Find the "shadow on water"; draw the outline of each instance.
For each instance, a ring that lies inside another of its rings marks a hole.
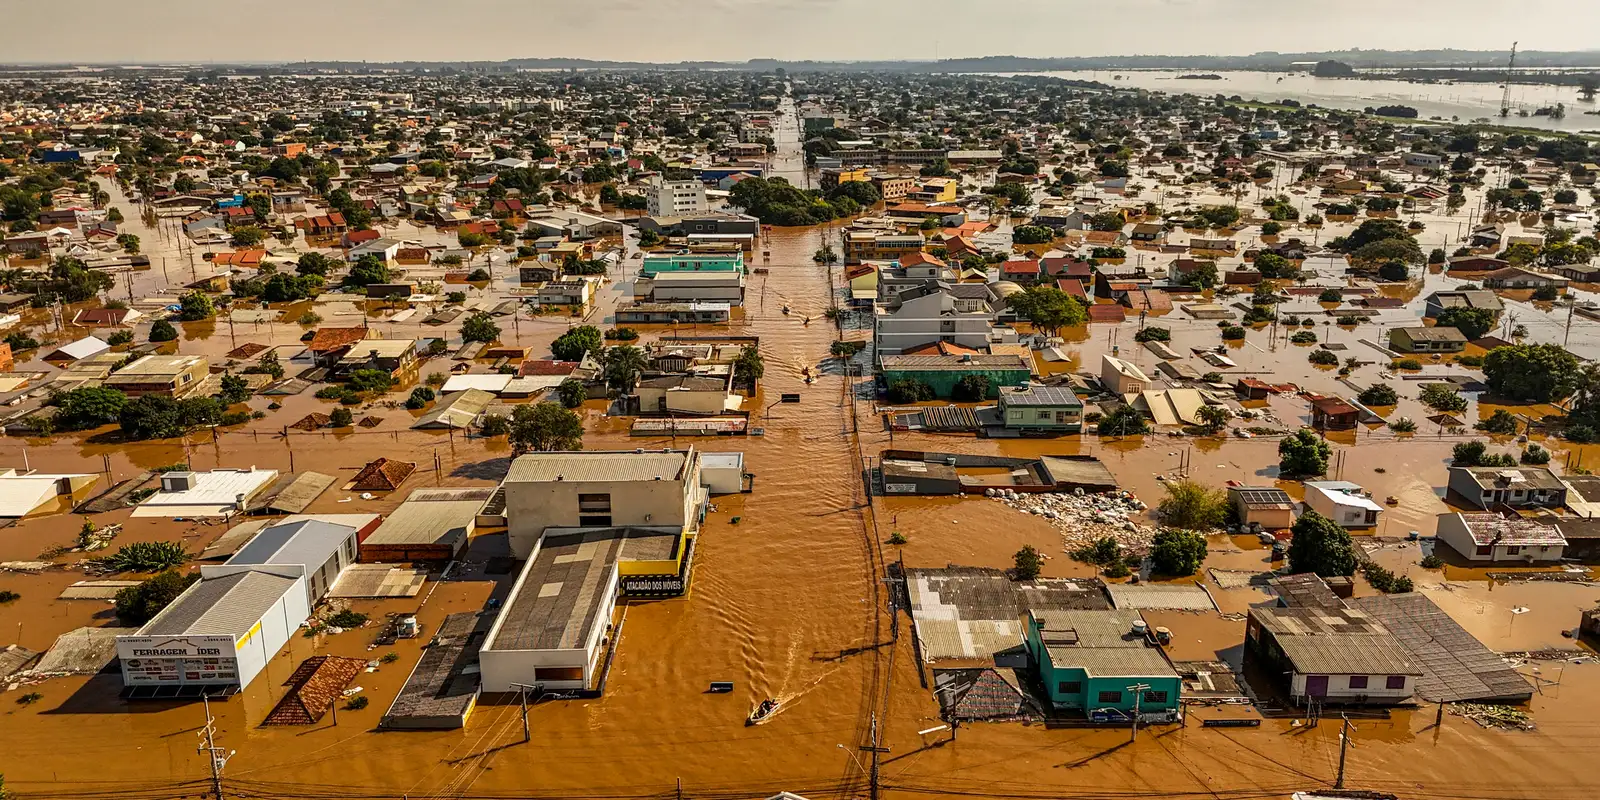
[[[507,474],[512,459],[507,456],[462,464],[452,469],[450,473],[451,477],[499,481]]]
[[[811,656],[812,660],[818,662],[839,662],[854,656],[883,649],[893,645],[893,641],[886,641],[872,644],[841,649],[835,653],[831,654],[818,651]]]

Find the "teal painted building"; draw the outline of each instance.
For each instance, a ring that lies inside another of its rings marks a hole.
[[[886,355],[881,357],[880,367],[885,383],[891,385],[897,381],[907,379],[922,381],[932,387],[938,399],[949,399],[956,384],[963,378],[970,375],[981,375],[989,380],[989,398],[998,397],[1001,386],[1016,386],[1031,379],[1031,370],[1022,357],[1014,354],[973,354],[969,355]]]
[[[686,252],[674,253],[646,254],[641,269],[641,275],[648,278],[665,272],[739,272],[744,270],[745,265],[742,250],[729,253],[694,253]]]
[[[1070,434],[1080,433],[1082,429],[1084,404],[1068,386],[1035,386],[1030,384],[1023,386],[1006,385],[1000,388],[998,408],[1005,428],[1027,432]]]
[[[1145,637],[1134,633],[1135,623],[1143,620],[1137,611],[1125,610],[1028,611],[1024,619],[1025,646],[1055,709],[1079,711],[1090,717],[1106,710],[1131,715],[1136,708],[1141,715],[1179,714],[1182,681],[1159,649],[1146,643]]]

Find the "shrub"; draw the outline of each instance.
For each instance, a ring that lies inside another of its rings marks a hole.
[[[887,540],[887,543],[893,545],[903,545],[908,542],[907,538],[899,531],[893,531]]]
[[[126,330],[120,330],[111,334],[106,340],[108,344],[115,346],[132,343],[134,337],[133,332]]]
[[[0,590],[0,605],[11,603],[21,599],[21,595],[19,593],[9,590]]]
[[[1303,428],[1279,442],[1280,464],[1280,472],[1285,475],[1294,476],[1323,475],[1326,471],[1332,446],[1310,429]]]
[[[1230,325],[1223,328],[1221,332],[1221,338],[1226,341],[1243,340],[1246,336],[1246,332],[1245,328],[1235,325]]]
[[[1483,356],[1475,355],[1460,355],[1455,358],[1455,363],[1466,367],[1479,368],[1483,367],[1485,360]]]
[[[1149,325],[1137,331],[1134,337],[1135,341],[1140,342],[1156,341],[1161,342],[1170,342],[1172,337],[1169,329],[1159,326]]]
[[[414,410],[423,408],[429,402],[433,401],[436,397],[434,390],[425,386],[413,388],[405,404],[406,408]]]
[[[1161,529],[1154,535],[1150,554],[1151,564],[1156,573],[1172,576],[1184,576],[1191,575],[1198,571],[1208,552],[1206,537],[1200,533],[1191,530]]]
[[[1395,369],[1400,370],[1418,371],[1422,369],[1422,363],[1418,360],[1414,358],[1406,358],[1392,362],[1391,366]]]
[[[350,609],[344,609],[326,618],[326,625],[343,629],[352,629],[364,625],[368,620],[368,616]]]
[[[198,573],[183,574],[173,570],[167,570],[139,584],[119,590],[115,598],[115,612],[118,619],[124,626],[138,626],[146,623],[173,601],[189,586],[200,578]]]
[[[1182,480],[1166,483],[1165,494],[1158,507],[1162,522],[1175,528],[1198,530],[1209,530],[1221,526],[1226,518],[1229,506],[1226,493],[1192,480]]]
[[[1442,558],[1435,554],[1431,554],[1420,560],[1420,566],[1426,569],[1440,569],[1444,566],[1444,562]]]
[[[329,415],[331,427],[340,428],[350,427],[353,423],[353,413],[347,408],[339,407],[332,410]]]
[[[1422,388],[1419,398],[1423,404],[1438,411],[1448,413],[1457,413],[1467,410],[1468,402],[1453,385],[1441,384],[1428,384]]]
[[[1567,427],[1563,433],[1563,437],[1568,440],[1577,443],[1590,443],[1600,440],[1600,435],[1593,427],[1583,424],[1578,424]]]
[[[1308,361],[1312,364],[1322,366],[1336,366],[1339,362],[1337,355],[1331,351],[1318,349],[1320,350],[1314,350],[1308,354]]]
[[[392,374],[384,370],[378,369],[358,369],[352,371],[347,380],[347,386],[353,392],[384,392],[391,388],[396,382]]]
[[[1106,436],[1143,435],[1148,432],[1148,425],[1142,412],[1128,405],[1121,405],[1102,417],[1098,425],[1099,435]]]
[[[1333,303],[1342,303],[1342,293],[1336,289],[1329,288],[1322,291],[1318,297],[1318,302]]]
[[[1552,457],[1551,452],[1536,443],[1530,443],[1527,447],[1521,454],[1519,458],[1520,463],[1527,465],[1541,466],[1549,463]]]
[[[988,398],[990,391],[990,381],[988,377],[983,375],[968,375],[962,377],[952,388],[952,399],[958,402],[977,402]]]
[[[935,399],[936,393],[932,386],[920,380],[906,378],[894,381],[888,386],[888,398],[892,403],[905,404]]]
[[[638,332],[631,328],[624,327],[608,329],[604,334],[604,338],[609,341],[636,341],[639,337]]]
[[[148,341],[157,343],[173,341],[179,337],[176,328],[168,321],[164,319],[158,319],[153,324],[149,332]]]
[[[355,695],[349,699],[345,705],[345,710],[358,711],[367,708],[369,704],[369,698],[365,695]]]
[[[1296,344],[1313,344],[1318,341],[1318,337],[1313,331],[1305,330],[1295,332],[1290,337],[1290,342]]]
[[[1474,466],[1483,467],[1504,466],[1508,467],[1517,465],[1517,459],[1508,453],[1488,453],[1486,444],[1482,441],[1469,441],[1456,444],[1452,449],[1452,464],[1456,466]]]
[[[192,556],[184,550],[182,542],[134,542],[120,547],[116,552],[94,560],[98,563],[114,571],[123,572],[158,572],[175,568],[187,562]]]
[[[498,414],[486,414],[482,420],[479,431],[482,436],[489,437],[505,436],[509,431],[509,420],[505,416]]]
[[[1354,574],[1357,564],[1356,550],[1349,532],[1339,525],[1314,511],[1308,511],[1294,523],[1288,554],[1290,573],[1312,572],[1323,577],[1347,576]]]
[[[1388,423],[1388,427],[1393,431],[1397,433],[1414,433],[1417,428],[1416,423],[1408,417],[1401,417]]]
[[[1404,593],[1413,591],[1413,583],[1410,578],[1402,575],[1397,575],[1391,571],[1373,562],[1367,561],[1360,566],[1364,576],[1373,588],[1384,593]]]
[[[1502,435],[1515,434],[1519,425],[1516,417],[1504,409],[1498,409],[1488,418],[1474,426],[1478,430],[1493,434]]]
[[[241,425],[251,420],[251,414],[247,411],[223,413],[219,423],[224,426],[228,426]]]
[[[1359,324],[1359,319],[1353,315],[1342,315],[1336,319],[1336,324],[1342,326],[1354,326]]]
[[[1398,395],[1395,389],[1385,384],[1375,384],[1366,388],[1356,398],[1365,405],[1372,406],[1392,406],[1398,403]]]
[[[1037,579],[1042,571],[1043,558],[1032,545],[1025,545],[1014,554],[1014,575],[1016,580],[1029,581]]]

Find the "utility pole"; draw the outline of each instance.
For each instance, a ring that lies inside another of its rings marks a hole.
[[[222,800],[223,794],[221,779],[222,770],[228,761],[237,751],[230,751],[223,755],[224,749],[216,745],[214,719],[209,710],[209,696],[203,693],[202,697],[206,716],[206,724],[199,734],[204,737],[205,744],[197,750],[209,757],[212,779],[212,787],[215,800]]]
[[[1345,771],[1347,751],[1351,726],[1346,714],[1341,713],[1342,725],[1340,733],[1340,754],[1335,786],[1336,789],[1343,789],[1345,785]]]
[[[889,751],[889,748],[880,746],[878,721],[875,711],[871,716],[871,725],[870,729],[871,745],[859,748],[871,752],[871,759],[869,775],[870,800],[879,800],[880,755]]]
[[[1132,727],[1130,737],[1130,744],[1136,741],[1142,697],[1143,691],[1150,689],[1150,685],[1141,683],[1127,687],[1129,691],[1134,692],[1134,711],[1132,719]]]
[[[531,734],[528,717],[528,691],[542,692],[543,684],[535,684],[531,685],[516,683],[512,683],[511,686],[519,691],[519,696],[521,708],[520,712],[523,732],[523,743],[531,743]]]

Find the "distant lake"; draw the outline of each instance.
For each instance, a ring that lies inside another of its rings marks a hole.
[[[1498,115],[1503,89],[1498,82],[1442,84],[1427,84],[1393,80],[1316,78],[1304,73],[1291,74],[1253,71],[1221,71],[1217,80],[1180,80],[1195,71],[1084,70],[1059,72],[1027,73],[1072,80],[1101,82],[1112,86],[1208,96],[1220,93],[1262,103],[1287,99],[1328,108],[1359,111],[1370,106],[1403,105],[1418,109],[1421,122],[1435,116],[1464,124],[1485,117],[1492,123],[1573,132],[1600,132],[1600,116],[1583,114],[1600,108],[1600,104],[1579,101],[1577,87],[1512,83],[1513,114],[1503,121]],[[1560,120],[1536,116],[1520,117],[1516,112],[1554,106],[1558,102],[1566,104],[1567,116]]]

